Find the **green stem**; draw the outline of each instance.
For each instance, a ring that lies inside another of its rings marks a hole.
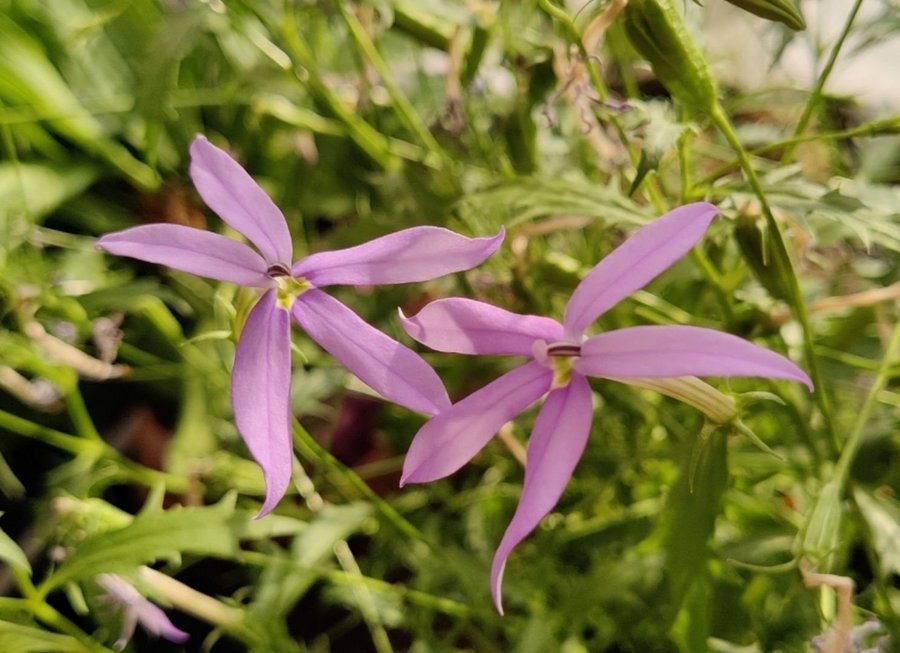
[[[49,428],[22,418],[0,409],[0,428],[4,429],[22,436],[38,440],[57,448],[64,450],[76,455],[92,452],[99,456],[103,449],[102,443],[89,440]]]
[[[784,240],[779,223],[775,219],[764,191],[749,157],[721,105],[717,102],[711,114],[711,118],[734,151],[750,186],[759,200],[766,224],[770,241],[774,250],[774,256],[778,257],[788,277],[785,281],[790,291],[790,303],[792,312],[801,326],[806,360],[809,367],[810,375],[815,385],[815,396],[829,435],[832,448],[837,451],[839,445],[825,388],[824,379],[819,370],[812,335],[812,330],[800,288],[798,279]]]
[[[87,455],[96,460],[104,457],[117,463],[128,478],[140,484],[150,487],[163,483],[167,491],[177,494],[185,494],[189,489],[187,479],[141,465],[127,458],[102,439],[86,438],[65,433],[30,421],[4,411],[0,410],[0,428],[22,436],[37,440],[75,455]]]
[[[406,97],[394,79],[389,67],[378,51],[374,43],[357,17],[349,10],[344,2],[337,0],[333,3],[340,13],[349,30],[350,34],[360,53],[374,68],[385,87],[401,120],[405,123],[408,129],[417,136],[428,151],[446,165],[450,162],[446,153],[417,114],[414,107]]]
[[[867,422],[878,400],[878,396],[893,376],[895,372],[894,368],[900,355],[900,322],[895,327],[882,361],[881,366],[874,382],[871,386],[857,417],[853,430],[845,443],[834,471],[833,477],[840,487],[846,484],[850,468],[864,436],[864,430]]]
[[[841,33],[831,50],[828,61],[819,76],[816,84],[805,106],[794,132],[794,136],[799,136],[805,131],[813,112],[821,100],[824,87],[833,69],[845,41],[849,34],[857,14],[864,0],[856,0],[848,16]],[[782,163],[789,161],[794,151],[794,145],[789,145],[781,159]]]
[[[68,413],[77,434],[84,439],[102,442],[103,440],[96,428],[84,402],[82,395],[76,381],[72,386],[65,394],[65,402]]]
[[[385,137],[354,113],[337,97],[319,75],[314,54],[303,38],[293,10],[287,9],[284,13],[284,22],[282,34],[299,79],[304,82],[314,97],[331,112],[333,116],[343,124],[349,136],[372,160],[385,169],[397,168],[398,161],[390,150],[389,144]]]
[[[900,129],[900,115],[889,118],[871,121],[855,127],[843,130],[816,134],[809,134],[794,136],[767,144],[747,151],[750,156],[759,156],[785,147],[818,140],[842,140],[860,137],[886,135],[896,135]],[[724,175],[740,167],[740,161],[731,161],[720,166],[700,180],[696,186],[708,186]]]
[[[433,548],[433,546],[417,528],[407,520],[392,506],[379,496],[355,473],[344,465],[313,438],[299,422],[296,418],[293,422],[294,445],[303,455],[307,459],[324,467],[352,487],[373,504],[386,520],[401,533],[413,540],[422,542]]]

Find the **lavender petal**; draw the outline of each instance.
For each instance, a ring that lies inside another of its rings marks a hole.
[[[538,316],[516,314],[479,301],[461,298],[449,298],[435,301],[426,306],[414,317],[402,319],[403,329],[415,340],[438,351],[468,354],[493,355],[531,355],[533,343],[537,340],[554,341],[561,340],[563,333],[562,325],[552,319]]]
[[[290,389],[291,379],[290,322],[288,312],[276,305],[276,291],[272,289],[265,293],[250,312],[237,346],[232,377],[231,395],[236,422],[241,435],[251,453],[262,469],[266,485],[265,501],[260,511],[261,516],[271,511],[286,492],[291,476],[293,453],[291,433]]]
[[[269,265],[274,264],[289,265],[291,260],[292,242],[283,214],[269,197],[240,165],[224,151],[213,145],[203,135],[197,135],[190,148],[191,156],[190,175],[198,192],[206,204],[230,226],[243,235],[257,247]]]
[[[431,367],[416,353],[368,324],[346,306],[318,289],[310,289],[300,295],[293,304],[292,315],[309,336],[364,382],[384,397],[411,410],[431,415],[447,408],[450,404],[444,385]]]
[[[456,471],[482,449],[500,428],[549,390],[552,379],[552,371],[532,361],[510,371],[429,420],[419,431],[414,438],[405,459],[401,485],[409,482],[424,483],[444,477]]]
[[[125,256],[166,266],[189,273],[245,286],[264,287],[271,285],[271,281],[266,275],[267,264],[256,252],[242,243],[218,234],[186,226],[166,224],[150,224],[136,227],[105,235],[97,241],[96,247],[111,254]]]
[[[501,586],[506,562],[510,553],[540,522],[555,506],[583,453],[589,436],[592,419],[592,400],[590,387],[585,377],[575,373],[566,387],[555,389],[548,396],[535,422],[528,446],[524,485],[516,511],[498,547],[492,563],[491,580],[492,595],[498,611],[503,615]]]
[[[586,328],[604,312],[635,291],[643,287],[685,254],[700,240],[712,220],[718,213],[718,209],[711,204],[701,202],[683,206],[675,209],[640,229],[596,265],[578,285],[570,298],[565,314],[564,322],[567,339],[578,339]]]
[[[785,357],[730,334],[710,329],[690,326],[639,326],[604,333],[591,337],[582,344],[581,355],[573,365],[575,370],[586,375],[600,377],[642,377],[657,378],[686,376],[761,377],[794,380],[803,383],[812,390],[812,381],[799,367]]]
[[[369,285],[419,282],[475,267],[495,252],[502,242],[504,235],[503,229],[493,237],[469,238],[443,228],[435,227],[416,227],[399,231],[351,248],[313,254],[297,262],[291,272],[296,276],[302,276],[318,287],[333,285]]]

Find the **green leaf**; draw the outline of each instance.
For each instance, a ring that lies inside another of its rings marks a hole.
[[[36,120],[43,119],[60,135],[73,141],[85,150],[98,156],[117,169],[133,183],[141,188],[153,189],[159,186],[159,180],[154,171],[138,160],[120,143],[108,137],[104,127],[82,104],[45,52],[44,46],[4,13],[0,13],[0,100],[16,107],[28,107]]]
[[[0,620],[0,649],[5,653],[64,653],[75,652],[80,653],[87,650],[82,644],[72,637],[53,633],[34,627]],[[98,650],[106,650],[99,647]]]
[[[172,558],[184,553],[227,557],[236,553],[237,545],[231,531],[230,520],[234,514],[234,495],[228,495],[216,505],[198,508],[178,506],[165,511],[157,508],[143,510],[127,527],[102,533],[86,538],[45,583],[51,589],[70,581],[83,579],[105,572],[127,572],[137,566],[165,558]]]
[[[713,533],[721,498],[727,485],[727,440],[719,431],[710,436],[706,445],[699,453],[692,472],[689,453],[682,465],[682,471],[671,491],[666,511],[668,517],[665,528],[666,564],[674,608],[680,609],[695,581],[704,574],[709,554],[708,543]]]
[[[823,486],[809,515],[808,520],[800,532],[799,536],[800,546],[799,555],[810,557],[817,570],[824,572],[829,571],[836,551],[840,543],[840,536],[842,519],[841,484],[837,481],[832,479]]]
[[[358,503],[342,505],[327,505],[294,541],[291,553],[291,559],[273,558],[272,564],[264,570],[260,583],[257,598],[252,607],[253,614],[262,615],[267,620],[271,620],[273,616],[286,614],[298,599],[304,595],[320,575],[317,570],[324,569],[333,556],[334,545],[360,529],[373,512],[369,504]]]
[[[81,193],[96,180],[99,171],[91,164],[67,165],[49,165],[7,162],[0,164],[0,196],[3,200],[0,204],[0,233],[3,237],[0,247],[9,250],[20,244],[27,235],[28,223],[43,217],[67,200]]]
[[[900,504],[895,500],[878,497],[858,487],[854,492],[854,498],[871,532],[874,547],[880,558],[879,572],[886,578],[893,574],[900,574]]]
[[[12,538],[7,535],[4,531],[0,530],[0,559],[15,568],[31,576],[32,570],[29,562],[24,552]]]

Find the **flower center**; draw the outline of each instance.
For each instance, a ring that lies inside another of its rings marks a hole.
[[[283,266],[277,265],[270,266],[267,272],[268,276],[274,280],[276,287],[276,299],[277,305],[286,310],[290,310],[296,298],[305,291],[313,287],[304,277],[292,277],[289,272]]]
[[[581,355],[581,345],[576,343],[562,341],[549,344],[542,340],[534,342],[533,353],[536,360],[553,371],[553,380],[550,388],[558,388],[567,386],[571,379],[574,361]]]
[[[290,270],[282,264],[277,263],[268,267],[266,274],[269,278],[276,279],[279,277],[289,277],[291,274]]]

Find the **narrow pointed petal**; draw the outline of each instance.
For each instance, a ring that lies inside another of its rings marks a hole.
[[[481,450],[500,428],[549,390],[553,372],[533,361],[514,369],[440,413],[427,422],[414,437],[404,462],[401,486],[408,482],[423,483],[442,478],[456,471]]]
[[[272,510],[285,493],[290,482],[293,454],[291,431],[290,389],[291,379],[290,320],[287,311],[276,305],[276,290],[269,290],[260,299],[248,316],[237,346],[232,376],[232,400],[236,423],[240,433],[252,455],[262,468],[266,484],[266,495],[260,516]]]
[[[589,435],[593,412],[590,387],[585,377],[574,373],[568,386],[554,390],[549,394],[536,420],[528,446],[524,485],[516,511],[497,549],[492,563],[491,582],[492,595],[498,611],[503,615],[501,586],[506,562],[511,551],[526,537],[555,506],[584,451]]]
[[[302,276],[318,287],[333,285],[369,285],[417,282],[433,279],[451,273],[467,270],[478,265],[495,252],[502,242],[504,235],[503,229],[493,237],[469,238],[443,228],[435,227],[417,227],[399,231],[351,248],[313,254],[297,262],[292,271],[295,276]]]
[[[290,234],[283,214],[269,197],[242,167],[224,151],[213,145],[204,136],[196,136],[190,148],[191,156],[190,175],[198,192],[206,204],[230,226],[243,235],[255,245],[263,255],[268,264],[290,265],[292,246]]]
[[[602,314],[621,300],[647,284],[689,251],[701,238],[714,217],[718,214],[718,209],[711,204],[701,202],[678,207],[637,231],[617,248],[598,263],[576,288],[568,304],[563,322],[568,339],[578,339],[587,327]]]
[[[531,355],[534,342],[541,339],[550,342],[559,341],[563,335],[563,326],[553,319],[537,316],[516,314],[479,301],[461,298],[450,298],[434,301],[427,305],[415,317],[401,319],[404,330],[414,339],[437,351],[481,355]]]
[[[432,368],[416,353],[368,324],[346,306],[320,290],[310,289],[300,295],[293,304],[292,313],[297,322],[305,329],[309,336],[364,382],[384,397],[411,410],[431,415],[448,407],[450,402],[443,384]]]
[[[189,639],[189,635],[175,626],[162,609],[146,600],[142,604],[131,607],[138,614],[138,620],[147,632],[153,635],[175,643],[184,643]]]
[[[162,265],[201,276],[246,286],[263,287],[272,285],[266,274],[267,264],[257,253],[242,243],[218,234],[199,229],[179,225],[163,224],[152,224],[135,227],[103,236],[96,243],[97,248],[115,255],[125,256]]]
[[[581,355],[574,363],[574,369],[583,374],[599,377],[641,377],[654,378],[687,376],[760,377],[793,380],[803,383],[812,390],[813,384],[807,374],[785,357],[730,334],[710,329],[690,326],[639,326],[604,333],[590,338],[582,344]]]

